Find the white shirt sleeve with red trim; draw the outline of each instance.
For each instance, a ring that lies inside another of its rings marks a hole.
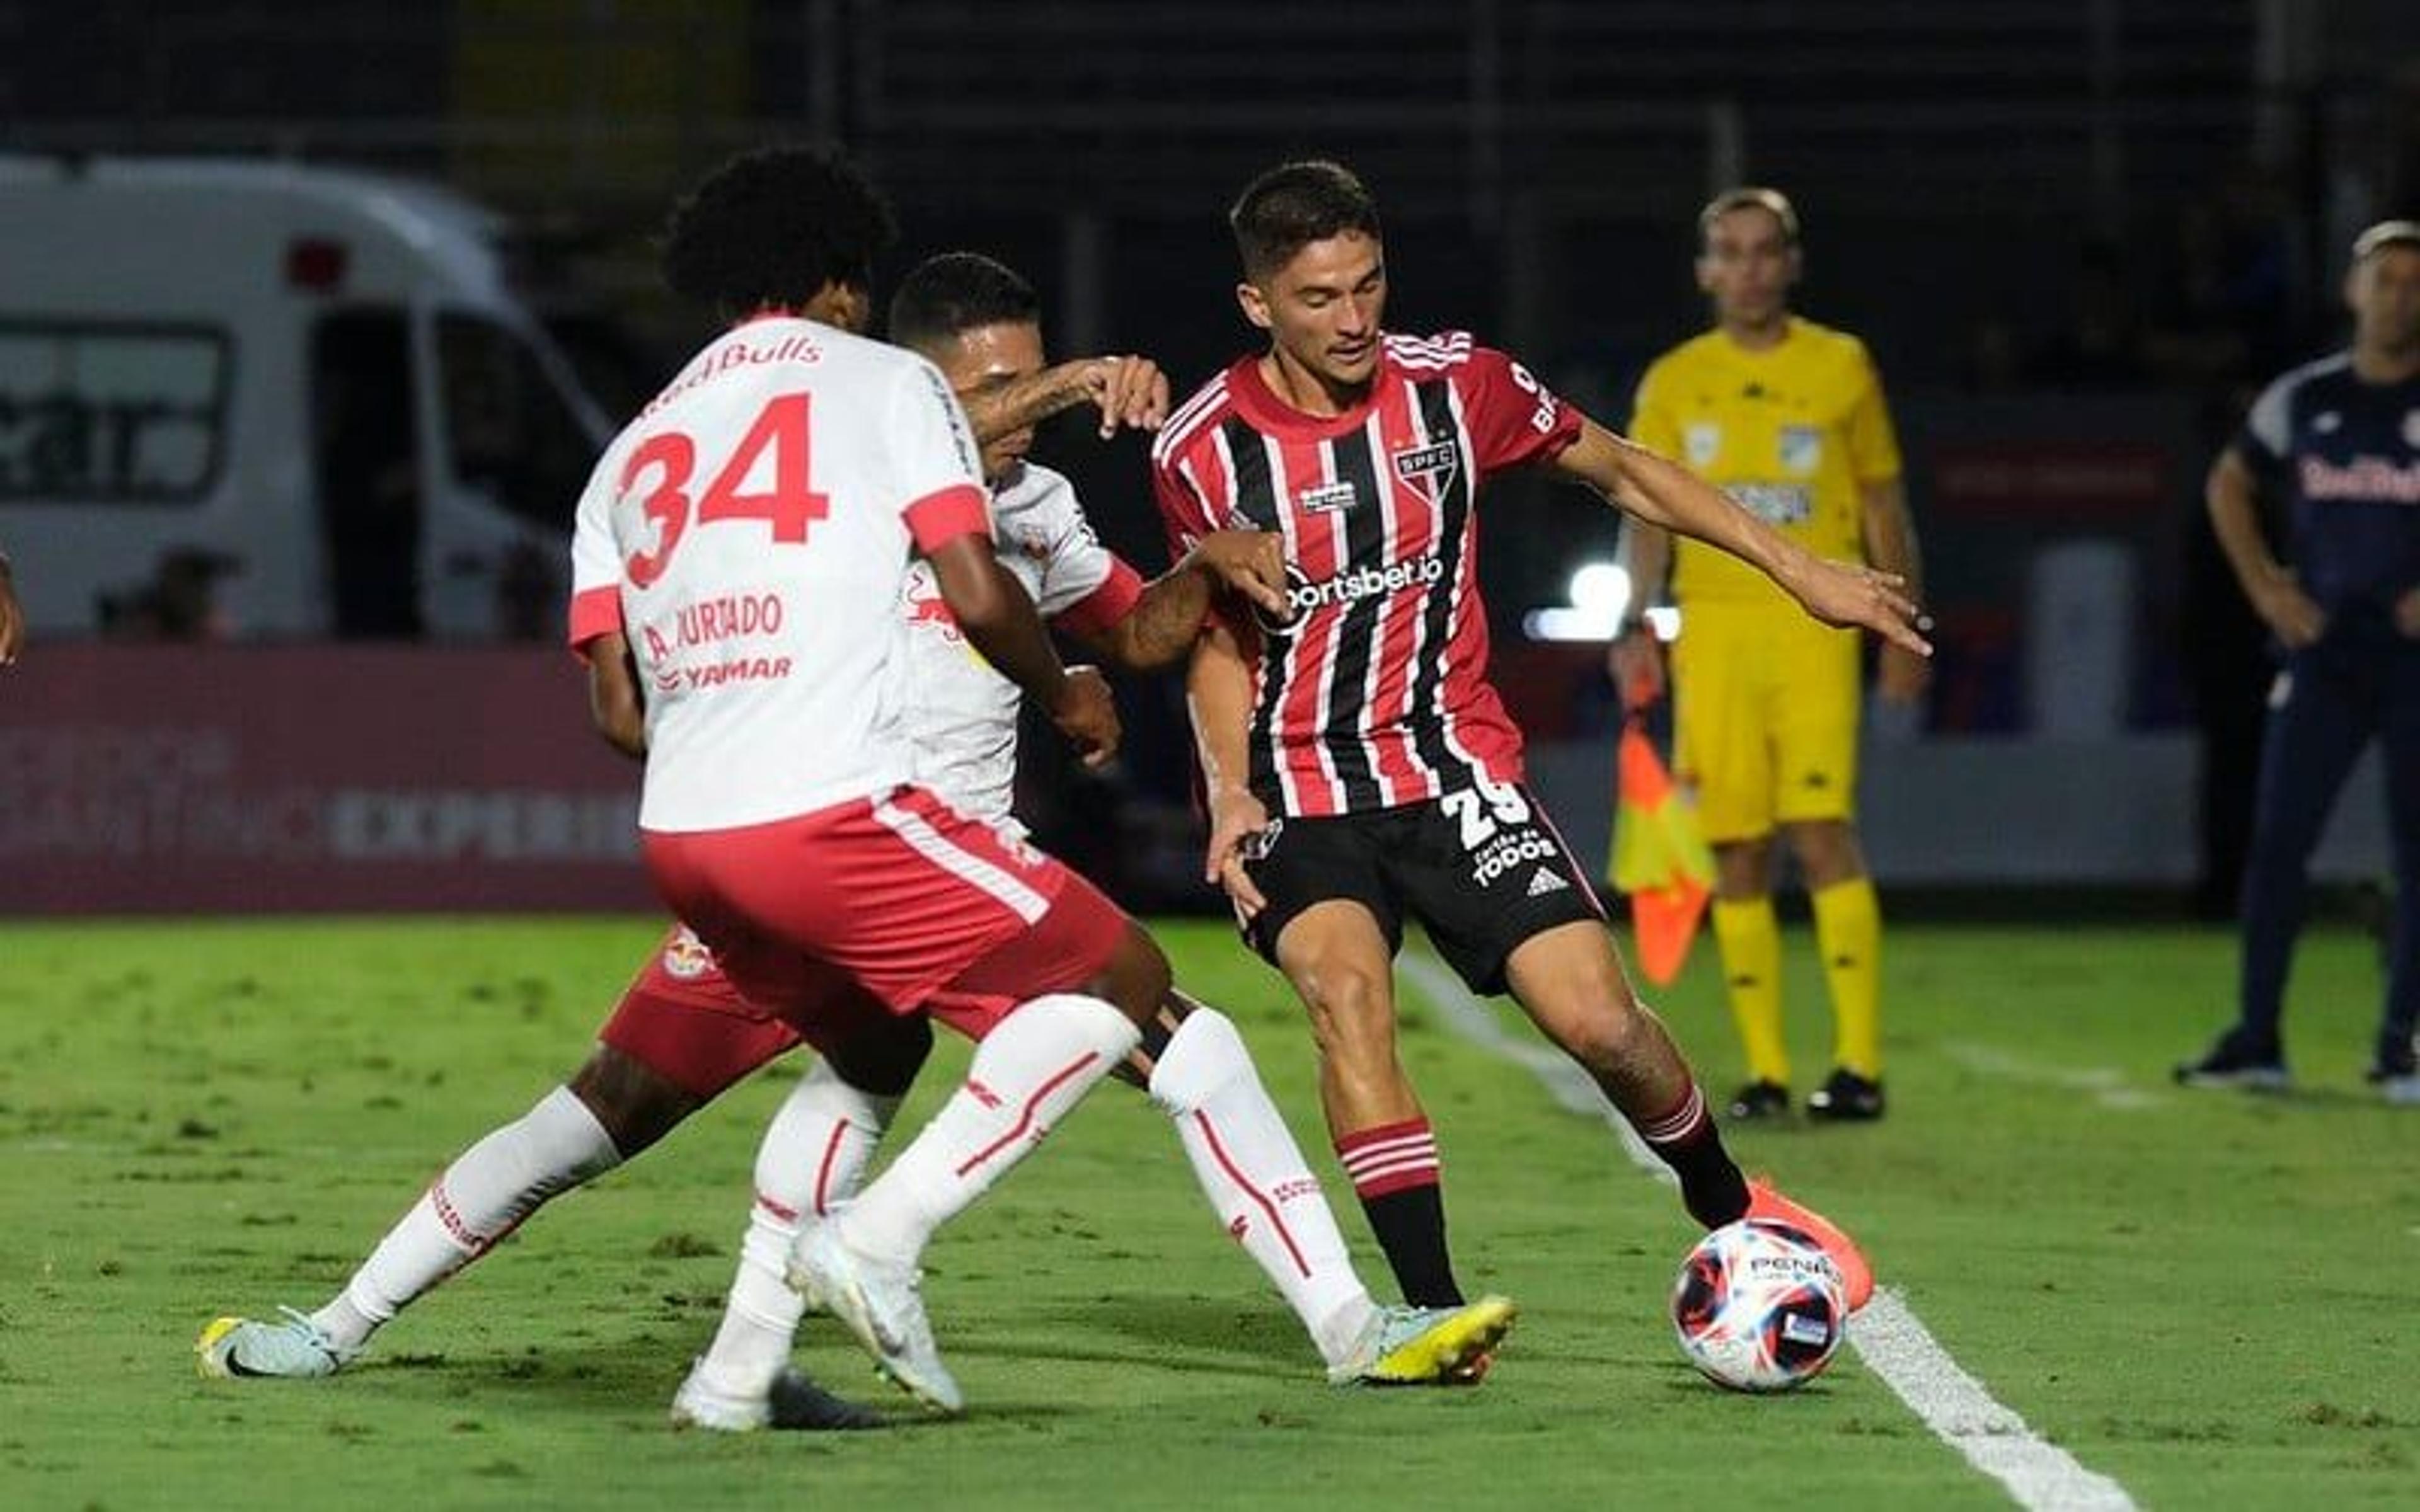
[[[1039,588],[1034,596],[1040,613],[1070,630],[1086,635],[1106,630],[1129,616],[1141,594],[1143,583],[1138,571],[1100,542],[1071,483],[1060,475],[1030,467],[1029,473],[1044,473],[1048,485],[1037,500],[1032,513],[1032,529],[1043,550]]]
[[[979,449],[959,403],[936,367],[921,358],[913,358],[892,395],[887,433],[890,453],[897,467],[902,512],[919,551],[927,554],[959,534],[992,532],[989,496],[983,485]]]
[[[604,464],[600,463],[583,490],[577,506],[571,553],[571,595],[568,611],[567,635],[570,647],[584,657],[588,644],[603,635],[623,629],[620,592],[622,568],[611,520],[612,490]]]
[[[1579,439],[1585,415],[1548,390],[1525,365],[1498,349],[1475,346],[1456,376],[1479,467],[1486,473],[1553,458]]]

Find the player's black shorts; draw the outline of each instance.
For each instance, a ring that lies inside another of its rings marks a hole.
[[[1320,902],[1358,901],[1375,916],[1392,951],[1400,948],[1404,918],[1421,921],[1442,956],[1474,991],[1489,995],[1505,991],[1504,964],[1515,947],[1545,930],[1576,921],[1603,921],[1606,913],[1579,864],[1528,791],[1517,785],[1493,784],[1404,807],[1330,817],[1283,817],[1246,845],[1246,870],[1267,903],[1244,933],[1254,949],[1275,964],[1277,940],[1290,921]]]

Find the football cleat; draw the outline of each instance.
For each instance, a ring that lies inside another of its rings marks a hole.
[[[675,1396],[670,1416],[675,1428],[699,1428],[716,1432],[736,1433],[762,1430],[830,1431],[878,1428],[889,1425],[881,1415],[828,1393],[797,1369],[785,1366],[778,1375],[765,1397],[747,1397],[719,1392],[705,1380],[701,1362],[695,1364]]]
[[[794,1246],[786,1272],[787,1283],[812,1305],[835,1315],[873,1356],[881,1374],[937,1412],[953,1416],[963,1410],[963,1393],[940,1359],[921,1295],[921,1274],[917,1268],[860,1254],[842,1242],[839,1221],[817,1225]]]
[[[2237,1088],[2257,1091],[2286,1091],[2290,1086],[2288,1072],[2276,1044],[2253,1045],[2239,1030],[2229,1029],[2201,1059],[2175,1067],[2174,1079],[2180,1086],[2198,1088]]]
[[[1748,1083],[1734,1095],[1725,1110],[1726,1121],[1732,1123],[1786,1120],[1792,1112],[1792,1101],[1788,1088],[1779,1083],[1760,1079]]]
[[[1872,1121],[1882,1119],[1886,1104],[1881,1081],[1869,1079],[1844,1067],[1836,1069],[1822,1087],[1808,1096],[1806,1111],[1810,1119],[1831,1122]]]
[[[208,1379],[318,1379],[334,1374],[359,1355],[359,1350],[338,1348],[305,1314],[289,1307],[280,1307],[287,1321],[271,1323],[233,1317],[217,1318],[205,1327],[194,1345],[198,1373]]]
[[[1515,1304],[1503,1297],[1490,1296],[1460,1307],[1421,1308],[1392,1306],[1380,1309],[1364,1331],[1347,1360],[1329,1369],[1329,1381],[1336,1385],[1399,1385],[1460,1383],[1465,1376],[1474,1384],[1518,1314]]]
[[[1745,1218],[1776,1224],[1800,1231],[1831,1259],[1840,1277],[1844,1300],[1852,1314],[1870,1301],[1874,1285],[1871,1269],[1860,1248],[1839,1227],[1816,1211],[1780,1194],[1768,1180],[1761,1178],[1749,1181],[1750,1202]]]

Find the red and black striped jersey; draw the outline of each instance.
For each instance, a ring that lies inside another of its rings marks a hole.
[[[1153,450],[1156,496],[1173,548],[1180,553],[1211,529],[1273,529],[1285,536],[1292,621],[1235,625],[1240,640],[1259,646],[1249,733],[1249,787],[1274,813],[1317,817],[1419,803],[1486,779],[1519,780],[1522,741],[1487,678],[1488,629],[1479,589],[1475,501],[1486,479],[1503,469],[1554,456],[1577,439],[1584,419],[1507,355],[1453,332],[1424,339],[1389,334],[1368,399],[1339,417],[1308,416],[1276,396],[1248,356],[1212,379],[1172,415]]]

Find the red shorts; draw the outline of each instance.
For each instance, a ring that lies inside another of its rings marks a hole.
[[[672,931],[633,980],[598,1034],[599,1041],[704,1101],[710,1101],[726,1088],[803,1041],[800,1030],[744,998],[692,932],[680,926]],[[836,984],[872,1011],[888,1017],[887,1010],[836,975]],[[836,1019],[845,1014],[845,1005],[835,1000],[826,1017]]]
[[[977,1039],[1019,1001],[1079,986],[1100,973],[1132,925],[1125,916],[1087,882],[1055,860],[980,822],[968,819],[921,789],[903,788],[881,799],[855,801],[786,821],[725,830],[643,834],[645,861],[659,891],[710,951],[741,997],[820,1045],[835,1043],[866,993],[894,1014],[923,1010]]]

